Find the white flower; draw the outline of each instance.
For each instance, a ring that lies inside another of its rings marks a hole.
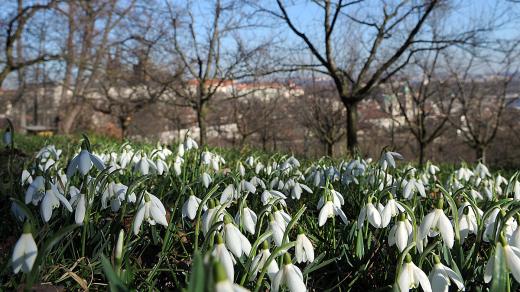
[[[182,211],[182,218],[187,217],[191,220],[192,220],[196,217],[197,213],[197,211],[202,200],[193,195],[190,195],[187,201],[183,204]]]
[[[419,229],[418,240],[422,241],[422,240],[427,238],[431,231],[438,231],[441,235],[444,243],[451,249],[454,243],[454,232],[453,227],[449,219],[444,213],[442,209],[443,203],[443,199],[439,200],[435,209],[425,216],[421,224]],[[422,246],[420,243],[418,246],[419,251],[422,252]]]
[[[257,221],[257,216],[254,211],[248,208],[249,207],[244,207],[240,213],[240,211],[236,213],[235,220],[236,224],[240,224],[243,226],[245,230],[251,234],[255,234],[255,230]]]
[[[238,198],[238,193],[235,189],[233,185],[234,184],[229,184],[224,190],[221,195],[220,202],[220,204],[222,204],[233,201],[233,200]]]
[[[9,128],[4,132],[3,137],[3,141],[5,145],[11,145],[12,143],[12,134]]]
[[[383,228],[388,226],[392,218],[398,215],[400,211],[401,212],[404,212],[404,208],[401,205],[401,204],[391,197],[390,198],[386,205],[381,213],[381,227]]]
[[[86,203],[85,196],[84,194],[80,194],[77,203],[75,213],[75,223],[79,225],[82,225],[85,217],[86,209]]]
[[[157,223],[166,227],[169,225],[166,219],[166,211],[163,205],[158,198],[151,194],[145,192],[139,208],[135,217],[133,225],[133,229],[135,236],[139,233],[141,225],[144,220],[148,221],[149,224],[154,225]]]
[[[280,269],[274,278],[271,286],[273,292],[276,292],[280,290],[280,286],[284,285],[292,292],[303,292],[307,290],[305,284],[303,280],[303,275],[299,268],[292,264],[290,256],[288,253],[285,253],[282,265]]]
[[[277,246],[282,246],[283,236],[284,235],[286,226],[282,223],[278,222],[272,214],[270,214],[269,217],[269,226],[272,233],[272,238],[274,242]]]
[[[174,171],[177,176],[179,176],[181,173],[181,167],[184,160],[181,156],[177,156],[174,163]]]
[[[24,229],[23,233],[16,243],[13,250],[12,259],[13,272],[16,274],[21,270],[24,273],[28,273],[31,271],[37,256],[38,249],[33,237],[31,231],[29,223],[24,224]]]
[[[208,209],[206,211],[202,216],[202,230],[204,235],[206,235],[209,230],[214,223],[223,219],[223,215],[222,212],[219,212],[219,206],[215,206],[215,203],[211,200],[210,200]]]
[[[412,241],[413,237],[413,228],[409,220],[404,213],[401,213],[397,222],[390,230],[388,237],[388,241],[390,246],[395,244],[401,253],[408,245]]]
[[[198,145],[196,141],[190,137],[188,136],[185,141],[184,144],[186,150],[194,149],[198,149]]]
[[[411,261],[410,255],[407,255],[404,264],[402,265],[400,273],[397,280],[397,284],[400,291],[405,292],[409,291],[410,288],[418,288],[420,284],[424,292],[431,292],[432,290],[430,282],[426,274]]]
[[[159,158],[155,161],[156,170],[158,175],[162,175],[170,170],[167,164],[163,159]]]
[[[268,245],[266,241],[264,241],[262,250],[256,255],[252,261],[250,269],[251,277],[250,275],[249,281],[253,281],[256,277],[257,273],[262,269],[266,263],[267,259],[271,256],[271,254],[268,248]],[[278,266],[274,260],[270,262],[270,263],[267,269],[267,273],[272,282],[274,277],[279,270]]]
[[[217,241],[211,254],[222,264],[226,272],[228,279],[234,280],[234,261],[233,257],[226,247],[223,242],[222,236],[219,233],[217,236],[216,242]]]
[[[380,228],[382,222],[381,215],[377,208],[372,204],[372,198],[370,198],[368,203],[364,206],[361,208],[357,223],[358,223],[358,228],[360,229],[363,227],[365,220],[369,220],[368,221],[372,226],[376,228]]]
[[[407,199],[411,199],[413,195],[417,192],[424,198],[426,197],[425,189],[424,186],[421,181],[417,181],[414,177],[407,182],[406,183],[403,192],[403,198]]]
[[[208,173],[204,172],[201,176],[201,180],[205,188],[208,188],[212,181],[212,179],[210,175]]]
[[[395,168],[396,166],[395,159],[399,159],[400,160],[404,159],[402,155],[396,152],[385,152],[382,156],[381,155],[380,164],[384,170],[386,170],[388,166]]]
[[[21,184],[22,186],[26,184],[26,183],[31,184],[33,181],[31,174],[25,169],[22,171],[21,180]]]
[[[515,181],[513,189],[514,199],[516,200],[520,200],[520,182],[516,180]]]
[[[137,162],[134,166],[134,167],[133,171],[141,174],[142,175],[147,175],[150,173],[150,169],[155,172],[157,171],[157,168],[153,161],[149,159],[146,155],[143,155]]]
[[[40,209],[42,217],[44,222],[48,222],[52,215],[53,209],[54,209],[60,206],[60,202],[66,207],[69,212],[72,212],[72,207],[66,198],[60,193],[55,185],[51,183],[51,189],[46,191],[44,196],[40,205]]]
[[[347,224],[347,218],[343,211],[342,211],[340,207],[334,205],[332,201],[328,200],[323,206],[319,214],[319,225],[320,227],[324,225],[328,218],[336,216],[339,216],[344,223]]]
[[[438,292],[436,291],[448,292],[451,282],[455,283],[458,289],[463,291],[464,287],[463,280],[459,274],[458,274],[450,268],[444,265],[440,262],[440,258],[436,255],[434,257],[434,262],[435,262],[433,270],[430,272],[429,279],[433,291]]]
[[[77,156],[72,159],[67,169],[67,177],[72,177],[78,170],[81,175],[85,176],[90,170],[93,164],[100,171],[105,168],[104,164],[101,159],[96,156],[92,154],[87,150],[83,148]]]
[[[237,284],[232,283],[228,278],[227,275],[226,271],[222,263],[215,261],[213,267],[214,276],[215,282],[215,286],[213,291],[218,292],[246,292],[251,290],[249,290],[244,288]]]
[[[136,201],[136,195],[133,193],[129,194],[127,199],[127,193],[128,187],[120,183],[110,182],[107,187],[103,193],[101,200],[102,205],[102,209],[106,209],[108,206],[108,201],[110,201],[110,205],[113,212],[117,212],[119,209],[123,201],[128,200],[128,202],[135,203]]]
[[[473,209],[469,203],[465,201],[458,210],[459,224],[459,231],[460,235],[461,243],[463,243],[467,237],[471,234],[477,235],[478,231],[477,219]],[[479,209],[477,209],[480,217],[484,213]]]
[[[440,168],[437,166],[433,164],[430,164],[428,168],[428,170],[431,175],[435,175],[436,173],[440,171]]]
[[[295,251],[295,255],[297,263],[308,262],[310,262],[309,263],[314,261],[314,250],[313,246],[311,242],[306,236],[303,232],[303,231],[300,227],[299,233],[296,239]]]
[[[503,234],[501,234],[500,239],[496,246],[495,253],[496,253],[498,249],[502,249],[502,254],[506,261],[507,268],[512,274],[515,280],[520,284],[520,249],[517,248],[508,244]],[[494,267],[495,261],[495,257],[496,256],[492,255],[487,263],[484,275],[484,280],[487,284],[490,282],[493,276]]]
[[[37,205],[38,203],[43,197],[45,193],[45,181],[43,177],[41,176],[37,176],[30,184],[26,191],[25,196],[25,204],[29,204],[32,201],[33,205]]]
[[[251,245],[249,241],[232,222],[230,215],[225,215],[224,220],[224,226],[223,230],[225,242],[226,245],[233,254],[239,259],[243,254],[248,256],[251,250]]]

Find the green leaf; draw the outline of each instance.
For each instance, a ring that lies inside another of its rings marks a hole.
[[[490,291],[509,291],[508,278],[509,273],[507,269],[505,256],[504,249],[499,242],[495,250],[494,261],[493,276]]]
[[[200,253],[196,252],[194,256],[193,262],[188,289],[189,292],[204,292],[205,284],[206,283],[204,267],[202,257]]]
[[[106,277],[109,282],[110,290],[119,292],[120,291],[129,291],[129,290],[123,283],[117,275],[115,271],[114,271],[110,262],[104,255],[101,255],[101,261],[103,269],[104,272]]]

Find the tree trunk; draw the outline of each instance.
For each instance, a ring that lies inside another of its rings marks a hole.
[[[347,113],[347,123],[346,127],[347,143],[347,149],[352,156],[357,151],[358,145],[357,133],[358,119],[357,102],[353,102],[346,105]]]
[[[333,156],[333,145],[334,147],[333,143],[327,142],[325,142],[325,145],[326,155],[332,158]]]
[[[478,145],[480,146],[477,146],[475,150],[476,150],[476,159],[484,164],[486,163],[486,157],[487,147],[483,145]]]
[[[199,128],[199,142],[201,146],[206,145],[207,143],[207,130],[206,115],[207,109],[205,104],[202,104],[197,107],[196,112],[197,110],[197,120]]]
[[[419,142],[418,141],[419,159],[419,167],[422,167],[424,163],[425,155],[425,147],[426,147],[425,143]]]
[[[70,134],[73,130],[76,119],[80,112],[82,108],[83,107],[79,104],[74,104],[72,107],[67,113],[63,119],[62,128],[63,133],[66,134]]]

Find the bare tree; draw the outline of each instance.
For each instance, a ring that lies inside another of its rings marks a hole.
[[[426,21],[434,12],[442,7],[443,1],[434,0],[430,1],[407,1],[387,2],[382,0],[378,10],[361,0],[354,1],[332,0],[311,1],[322,13],[322,20],[321,32],[312,36],[299,27],[284,1],[277,0],[278,11],[262,9],[286,23],[289,28],[304,44],[318,63],[306,64],[306,68],[320,71],[331,76],[341,100],[347,111],[346,128],[348,149],[352,152],[357,148],[358,106],[359,102],[367,97],[381,83],[386,81],[406,66],[411,58],[416,52],[449,44],[455,40],[444,39],[433,42],[423,28]],[[345,34],[346,30],[337,27],[345,27],[353,39],[340,41],[338,35]],[[344,50],[349,48],[348,42],[353,44],[346,59]]]
[[[62,132],[69,133],[73,130],[76,120],[86,102],[85,98],[94,87],[101,70],[104,59],[107,55],[107,50],[112,40],[111,33],[135,4],[135,0],[121,4],[119,0],[100,1],[102,0],[88,1],[71,0],[67,2],[66,7],[59,7],[59,11],[66,16],[68,23],[64,52],[65,69],[62,86],[62,101],[70,100],[63,105],[65,114],[60,118],[61,122],[60,127]]]
[[[418,151],[418,161],[420,166],[424,165],[426,153],[426,148],[436,139],[442,135],[447,126],[455,98],[455,94],[452,93],[447,86],[448,80],[442,77],[442,73],[439,68],[440,58],[440,50],[433,50],[420,55],[417,55],[411,66],[407,76],[400,76],[402,81],[397,80],[390,82],[390,86],[399,106],[400,112],[404,119],[405,123],[405,127],[415,140]]]
[[[299,103],[302,113],[299,117],[303,126],[310,130],[312,134],[316,137],[324,147],[324,154],[333,157],[334,151],[334,147],[345,135],[345,129],[346,111],[337,97],[337,92],[330,80],[318,83],[313,75],[312,84],[306,87],[304,97]]]
[[[126,138],[128,128],[135,114],[147,107],[159,101],[171,83],[171,79],[176,78],[176,76],[170,76],[170,72],[163,70],[152,62],[150,54],[151,47],[146,47],[130,53],[136,56],[131,55],[128,58],[138,60],[138,64],[123,62],[127,58],[122,57],[122,53],[120,49],[116,50],[115,54],[109,61],[106,69],[101,72],[99,80],[97,83],[98,89],[86,98],[95,110],[110,115],[116,119],[121,130],[121,138]]]
[[[486,152],[489,146],[494,140],[501,125],[502,119],[506,104],[506,100],[511,82],[516,75],[518,70],[515,60],[518,56],[516,49],[517,43],[513,46],[502,50],[495,50],[493,55],[486,51],[473,50],[462,64],[453,59],[448,63],[452,79],[454,83],[454,91],[456,98],[454,113],[450,121],[466,144],[475,150],[476,159],[486,163]],[[487,75],[486,77],[479,77],[475,72],[481,72]],[[502,55],[497,62],[496,55]],[[495,56],[495,58],[488,57]]]
[[[50,54],[46,52],[33,56],[25,58],[22,54],[23,49],[21,45],[16,48],[18,42],[22,40],[25,28],[28,22],[40,11],[51,9],[60,1],[56,0],[51,0],[44,4],[35,4],[24,7],[23,0],[17,0],[17,9],[14,16],[2,22],[2,28],[5,28],[5,36],[2,63],[0,73],[0,89],[2,86],[4,81],[11,72],[17,71],[29,66],[57,58],[57,55]]]
[[[205,4],[205,9],[209,9],[208,14],[199,15],[192,1],[188,1],[184,10],[179,13],[175,13],[172,2],[167,2],[173,33],[174,54],[179,58],[185,69],[185,83],[182,87],[174,86],[175,95],[169,102],[178,106],[191,108],[195,112],[199,129],[200,144],[207,144],[207,117],[211,100],[227,86],[235,81],[252,74],[244,69],[247,63],[252,60],[255,55],[266,47],[265,43],[252,40],[244,40],[241,30],[252,27],[244,10],[241,10],[241,1],[233,1],[217,0]]]

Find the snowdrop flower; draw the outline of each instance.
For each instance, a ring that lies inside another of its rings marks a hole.
[[[251,290],[249,290],[244,288],[237,284],[233,283],[228,279],[226,271],[224,267],[220,262],[216,261],[215,261],[213,265],[213,269],[215,282],[215,286],[213,291],[218,292],[246,292]]]
[[[403,192],[403,198],[407,199],[411,199],[414,194],[418,192],[424,199],[426,196],[425,190],[424,186],[421,181],[417,181],[414,177],[407,182],[406,181],[405,186]]]
[[[461,243],[463,243],[467,237],[471,234],[478,234],[478,226],[476,216],[474,210],[468,202],[464,202],[458,210],[459,226],[459,230]],[[479,209],[477,209],[479,216],[483,216],[483,212]]]
[[[384,228],[388,226],[392,218],[398,215],[400,211],[401,212],[404,212],[404,209],[399,202],[396,201],[390,193],[390,198],[387,203],[386,205],[381,213],[381,227]]]
[[[281,246],[283,242],[283,236],[285,232],[286,227],[283,223],[278,222],[272,214],[269,214],[269,227],[272,233],[272,238],[276,246]]]
[[[498,214],[502,212],[502,216],[505,216],[505,211],[501,210],[496,206],[484,222],[485,229],[483,235],[483,241],[488,242],[494,241],[496,235],[498,235],[499,230],[495,230],[497,219]],[[514,231],[518,225],[514,217],[510,217],[504,224],[503,230],[505,233],[506,238],[510,238]],[[497,232],[495,235],[494,233],[495,231]]]
[[[43,177],[41,176],[37,176],[30,184],[26,191],[25,196],[25,204],[29,204],[32,201],[33,205],[37,205],[38,203],[43,197],[45,193],[45,181]]]
[[[253,167],[254,165],[255,160],[253,156],[249,156],[245,161],[245,162],[249,167]]]
[[[286,213],[283,209],[278,209],[277,207],[273,205],[274,212],[273,215],[275,219],[277,222],[285,227],[290,223],[291,219],[292,219],[290,215]]]
[[[428,172],[432,175],[436,175],[440,170],[441,169],[437,166],[433,164],[430,164],[428,168]]]
[[[34,239],[31,232],[31,228],[30,223],[26,222],[23,229],[23,233],[16,243],[13,250],[12,259],[13,272],[16,274],[21,270],[24,273],[29,273],[32,269],[37,256],[38,249]]]
[[[89,172],[93,165],[100,171],[105,168],[104,164],[100,158],[95,155],[91,154],[88,150],[82,149],[79,154],[72,159],[67,169],[67,177],[72,177],[78,170],[81,175],[85,176]]]
[[[177,152],[177,156],[180,157],[184,156],[185,151],[184,144],[179,144]]]
[[[270,189],[272,190],[265,190],[261,195],[261,200],[264,206],[272,203],[277,200],[281,200],[279,202],[284,205],[285,205],[285,201],[286,197],[284,194],[278,191],[274,190]]]
[[[303,292],[307,290],[305,284],[303,280],[303,275],[299,268],[292,264],[291,258],[289,254],[285,252],[283,262],[280,269],[274,278],[271,286],[273,292],[279,291],[281,286],[284,285],[292,292]]]
[[[470,178],[475,174],[469,169],[464,167],[462,167],[456,172],[456,176],[458,180],[463,180],[467,182],[471,179]]]
[[[491,176],[491,175],[488,169],[485,165],[480,162],[479,163],[476,167],[474,171],[475,174],[479,177],[483,179],[484,178]]]
[[[204,172],[201,176],[201,181],[205,188],[207,189],[211,183],[212,182],[212,178],[211,177],[208,173]]]
[[[156,171],[158,175],[162,175],[170,170],[167,164],[163,159],[159,158],[155,160],[155,163]]]
[[[500,239],[496,246],[495,253],[496,253],[498,249],[502,249],[502,254],[506,261],[507,268],[512,274],[515,280],[520,284],[520,249],[517,248],[508,244],[504,234],[500,234]],[[484,274],[484,282],[489,283],[493,276],[494,267],[495,261],[495,257],[496,256],[492,255],[487,263],[486,268]]]
[[[312,194],[313,192],[307,185],[292,181],[292,185],[290,187],[291,198],[299,200],[301,198],[301,194],[302,194],[304,190],[308,193]]]
[[[249,241],[232,222],[232,218],[228,215],[224,215],[224,226],[223,231],[224,235],[225,243],[229,250],[239,259],[243,254],[248,256],[251,250],[251,245]]]
[[[395,158],[400,160],[404,159],[402,155],[396,152],[386,152],[384,153],[383,153],[380,160],[380,164],[384,170],[386,170],[388,166],[395,168],[396,166]]]
[[[229,279],[233,280],[234,278],[234,265],[235,261],[233,257],[224,244],[224,241],[220,233],[218,233],[216,239],[216,243],[212,252],[211,255],[215,257],[223,266],[228,278]]]
[[[368,221],[372,226],[376,228],[380,228],[381,226],[382,218],[381,220],[381,215],[377,208],[372,204],[372,197],[370,197],[367,204],[361,208],[360,215],[359,213],[357,224],[358,222],[358,228],[360,229],[363,227],[365,220],[369,220]]]
[[[244,177],[245,175],[245,167],[241,164],[243,163],[238,162],[238,171],[241,177]]]
[[[86,207],[86,203],[85,194],[81,193],[80,192],[77,202],[75,210],[75,223],[79,225],[83,225],[84,217],[85,219]]]
[[[388,242],[391,247],[395,244],[400,252],[404,252],[403,251],[413,239],[413,228],[410,222],[406,217],[405,213],[401,213],[397,222],[390,230],[388,237]]]
[[[221,221],[223,218],[223,213],[219,211],[219,207],[217,206],[213,200],[210,200],[208,205],[209,205],[207,210],[206,211],[202,216],[202,231],[205,236],[213,224],[217,221]]]
[[[117,212],[121,206],[123,201],[128,200],[128,202],[135,203],[136,201],[136,196],[133,192],[127,196],[128,187],[120,183],[110,182],[107,187],[103,193],[101,200],[102,205],[102,209],[106,209],[108,207],[108,203],[110,200],[110,205],[113,212]]]
[[[166,219],[166,211],[163,205],[157,197],[147,192],[145,192],[139,208],[135,217],[133,225],[133,230],[135,235],[139,235],[141,225],[144,219],[151,225],[155,225],[157,223],[166,227],[169,225]]]
[[[12,133],[10,128],[8,127],[5,131],[3,135],[3,143],[6,145],[10,146],[12,143]]]
[[[308,262],[310,263],[314,261],[314,250],[313,246],[311,242],[306,236],[303,230],[300,226],[299,231],[299,233],[296,239],[295,252],[297,263]]]
[[[340,207],[337,206],[329,199],[323,206],[320,211],[319,216],[319,225],[320,227],[324,225],[328,218],[336,216],[339,216],[344,223],[347,224],[347,218],[343,211],[342,211]]]
[[[21,184],[22,186],[26,184],[26,183],[31,184],[33,181],[31,174],[25,169],[22,171],[21,178]]]
[[[157,171],[157,168],[153,161],[149,159],[146,155],[143,155],[137,162],[134,166],[133,172],[134,171],[135,173],[139,173],[142,175],[147,175],[150,173],[150,169],[155,172]]]
[[[185,141],[184,144],[186,150],[197,149],[198,149],[198,145],[196,141],[190,137],[188,136]]]
[[[235,215],[235,220],[236,224],[241,224],[244,228],[245,230],[251,234],[255,234],[255,230],[257,221],[257,216],[254,211],[249,208],[246,205],[244,208]]]
[[[520,201],[520,182],[516,180],[515,180],[513,189],[514,199],[518,201],[519,199]]]
[[[448,292],[452,281],[456,286],[457,286],[458,290],[464,290],[463,278],[458,274],[450,268],[442,264],[439,257],[436,255],[434,255],[434,262],[435,262],[433,270],[430,272],[429,279],[433,291],[437,292],[438,291]]]
[[[251,264],[250,271],[251,276],[249,277],[249,281],[253,281],[260,270],[262,270],[265,265],[267,260],[271,255],[269,250],[267,241],[264,241],[263,244],[262,249],[253,259]],[[279,270],[278,265],[277,267],[276,261],[272,260],[267,269],[267,273],[272,282],[274,277]]]
[[[177,156],[174,163],[174,171],[177,176],[180,176],[181,172],[181,167],[184,160],[181,156]]]
[[[418,240],[422,241],[427,238],[431,231],[438,231],[441,235],[444,243],[451,249],[454,243],[454,232],[453,227],[448,217],[444,214],[443,207],[443,199],[438,200],[436,208],[424,217],[419,229]],[[418,248],[421,253],[422,251],[422,244],[418,244]]]
[[[403,292],[408,292],[412,288],[418,288],[420,285],[424,292],[431,292],[432,288],[429,280],[426,274],[412,262],[411,256],[407,254],[405,260],[405,262],[402,266],[397,281],[398,288]]]
[[[220,204],[222,204],[230,202],[236,199],[238,199],[238,193],[235,189],[233,185],[234,184],[229,184],[224,190],[221,195],[220,202]]]
[[[183,205],[182,210],[182,218],[188,217],[191,221],[192,220],[196,217],[197,213],[197,211],[202,200],[193,195],[190,195],[188,199]],[[205,211],[208,208],[204,208]]]
[[[338,192],[334,190],[331,190],[332,200],[334,205],[340,208],[341,208],[342,205],[344,205],[344,199],[342,195]],[[321,196],[318,202],[317,207],[318,210],[322,208],[325,202],[326,202],[327,195],[326,193],[322,196]]]
[[[40,205],[40,209],[42,217],[44,222],[48,222],[52,215],[53,209],[54,209],[60,206],[60,203],[66,207],[69,212],[72,212],[72,207],[66,198],[60,193],[55,185],[51,183],[51,189],[46,191],[44,196]]]

